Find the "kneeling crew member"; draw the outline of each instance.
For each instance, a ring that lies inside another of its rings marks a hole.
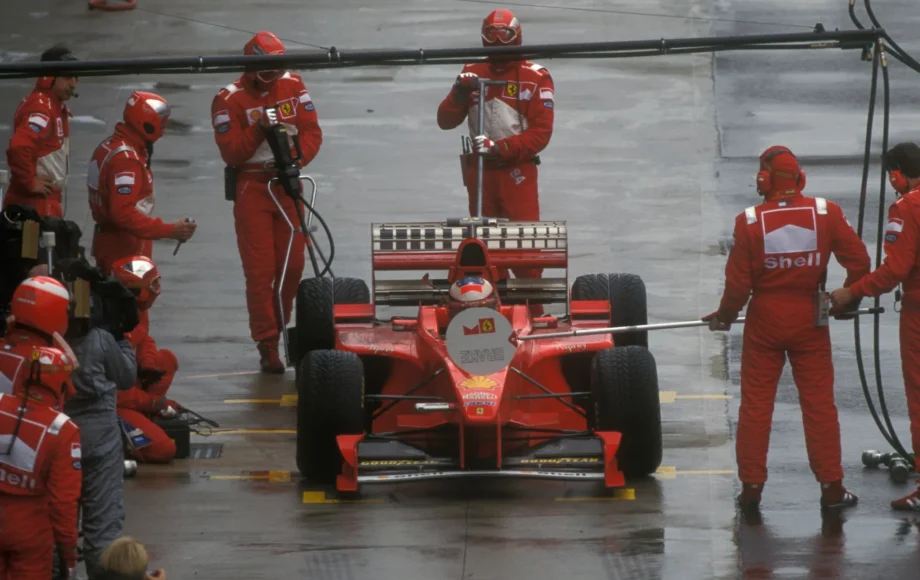
[[[10,330],[0,342],[0,580],[48,580],[52,574],[55,545],[72,578],[77,564],[77,525],[78,503],[81,493],[81,446],[79,428],[59,411],[72,388],[69,379],[76,361],[62,337],[68,326],[69,293],[61,283],[48,277],[33,277],[24,281],[14,293]]]
[[[916,459],[920,453],[920,147],[913,143],[900,143],[883,155],[891,186],[902,196],[889,207],[884,245],[885,259],[878,269],[854,282],[848,281],[845,288],[835,290],[832,295],[835,303],[843,304],[866,297],[878,297],[903,284],[904,290],[903,303],[900,314],[900,346],[902,369],[908,408],[913,451]],[[892,509],[904,511],[920,511],[920,486],[914,492],[891,503]]]
[[[829,330],[826,319],[819,319],[818,297],[825,301],[824,282],[831,253],[847,271],[847,284],[858,279],[870,270],[871,262],[866,248],[846,219],[840,207],[824,199],[802,196],[806,178],[795,156],[785,147],[772,146],[762,154],[757,179],[759,192],[766,197],[764,203],[748,208],[735,219],[734,244],[727,261],[725,287],[719,310],[703,318],[712,330],[728,330],[753,292],[744,327],[741,366],[741,400],[737,430],[736,455],[743,488],[739,501],[744,508],[758,507],[767,474],[766,462],[777,386],[788,354],[802,409],[807,451],[811,468],[821,486],[822,507],[851,507],[859,500],[843,486],[839,421],[833,393],[834,377]]]

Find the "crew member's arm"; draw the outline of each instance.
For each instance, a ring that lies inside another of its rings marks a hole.
[[[472,92],[470,88],[475,75],[464,67],[457,79],[450,92],[440,104],[437,113],[438,126],[443,130],[452,130],[464,122],[468,114],[468,110],[472,103]]]
[[[304,167],[314,159],[320,150],[323,137],[315,106],[307,89],[301,81],[301,91],[298,98],[297,117],[298,140],[303,157],[300,163],[300,167]]]
[[[907,277],[917,262],[917,249],[918,235],[917,226],[910,212],[909,204],[903,200],[899,200],[890,206],[884,245],[885,259],[882,265],[873,272],[864,276],[848,287],[854,300],[866,297],[877,297],[892,290]]]
[[[164,223],[162,219],[149,217],[138,210],[137,204],[140,200],[143,189],[143,180],[146,179],[143,166],[139,160],[122,155],[117,155],[109,162],[110,166],[105,172],[107,174],[103,185],[107,192],[106,200],[109,206],[109,213],[113,224],[137,238],[153,240],[171,238],[176,232],[176,225]]]
[[[50,498],[49,506],[55,544],[60,550],[62,559],[68,569],[73,569],[77,566],[78,514],[78,503],[82,489],[82,461],[79,431],[75,424],[68,421],[61,430],[58,443],[51,461],[48,477],[47,487]]]
[[[229,93],[226,89],[222,89],[212,102],[211,113],[214,130],[215,140],[223,160],[228,166],[239,166],[251,158],[265,139],[259,123],[255,123],[249,126],[244,125],[240,118],[230,106],[227,100]]]
[[[753,285],[752,272],[752,265],[753,261],[746,219],[743,213],[736,218],[734,230],[734,242],[727,261],[726,268],[725,286],[718,311],[714,313],[720,322],[727,323],[734,322],[749,299]]]
[[[18,121],[13,129],[7,152],[7,158],[11,182],[20,186],[31,195],[41,196],[41,194],[32,192],[34,181],[37,175],[37,149],[41,140],[48,137],[53,130],[54,123],[50,105],[46,99],[33,99],[28,102],[17,117]]]
[[[103,358],[106,378],[115,383],[117,390],[127,390],[133,387],[137,380],[137,361],[133,346],[126,340],[116,341],[111,334],[100,329],[98,335],[101,349],[104,354]]]
[[[163,397],[154,397],[142,389],[138,382],[133,387],[127,390],[119,391],[117,395],[117,407],[136,411],[147,414],[152,414],[160,412],[170,404],[170,400]]]
[[[831,251],[835,256],[838,262],[848,273],[844,285],[849,286],[865,276],[871,271],[871,260],[866,246],[846,219],[841,208],[835,204],[827,204],[832,213],[831,244]]]
[[[496,141],[495,152],[504,160],[516,163],[525,162],[533,158],[550,144],[554,123],[554,84],[550,75],[545,69],[540,69],[541,79],[529,105],[527,118],[528,128],[520,134],[512,136]]]

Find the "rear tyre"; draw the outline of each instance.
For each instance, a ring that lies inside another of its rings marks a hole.
[[[295,367],[308,352],[315,350],[331,350],[335,348],[335,336],[333,312],[333,304],[370,304],[370,293],[367,285],[363,280],[354,278],[306,278],[301,281],[296,298],[296,335],[292,352],[292,360]]]
[[[600,351],[593,358],[591,370],[591,390],[594,401],[593,416],[589,416],[593,428],[599,431],[614,431],[622,433],[621,445],[616,455],[619,467],[627,477],[642,477],[654,473],[660,465],[663,452],[660,406],[656,362],[650,351],[640,346],[624,346]]]
[[[572,287],[572,300],[606,300],[610,302],[611,318],[611,326],[631,326],[648,324],[646,287],[642,279],[637,275],[625,273],[616,274],[590,274],[577,277]],[[648,348],[648,331],[617,334],[614,339],[616,346],[636,345]]]
[[[334,484],[342,464],[342,460],[336,440],[336,436],[348,434],[358,435],[364,433],[364,375],[363,364],[358,356],[349,352],[326,350],[316,350],[307,354],[301,361],[298,376],[297,437],[296,460],[298,468],[307,484],[322,485]]]

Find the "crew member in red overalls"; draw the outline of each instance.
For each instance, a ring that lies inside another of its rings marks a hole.
[[[507,218],[512,221],[536,221],[540,219],[537,166],[540,162],[538,154],[548,146],[553,132],[554,116],[554,83],[547,69],[535,63],[495,56],[486,63],[469,64],[464,66],[449,94],[440,104],[437,114],[438,125],[443,130],[455,129],[466,119],[475,154],[464,157],[463,178],[468,194],[470,216],[477,216],[477,156],[483,156],[483,189],[482,212],[485,217]],[[520,46],[522,41],[521,25],[513,13],[502,8],[489,14],[482,23],[481,34],[483,47]],[[479,78],[508,82],[507,86],[491,86],[487,88],[482,131],[479,126],[479,91],[478,82]],[[511,270],[516,277],[542,277],[542,268],[520,268]],[[542,305],[535,305],[530,308],[535,316],[543,313]]]
[[[278,351],[280,333],[288,322],[305,263],[305,242],[295,204],[277,181],[272,187],[272,193],[283,209],[282,213],[268,192],[268,184],[277,174],[271,149],[265,138],[265,130],[269,127],[265,108],[276,107],[278,119],[287,129],[293,158],[298,144],[302,155],[299,166],[304,167],[316,157],[322,143],[322,133],[313,101],[300,76],[286,71],[245,72],[240,78],[220,91],[212,102],[212,120],[216,142],[223,160],[236,174],[234,214],[239,251],[245,278],[251,337],[258,344],[261,371],[272,373],[284,373],[285,368]],[[244,47],[244,55],[273,55],[285,53],[284,45],[273,33],[263,31],[256,34]],[[279,306],[277,294],[291,231],[283,216],[293,224],[295,229],[289,262],[281,292],[283,304]],[[279,317],[283,305],[283,320]]]
[[[118,260],[113,265],[113,276],[135,293],[138,307],[139,324],[124,336],[135,348],[139,378],[134,387],[124,391],[118,391],[117,411],[131,439],[130,454],[139,461],[149,463],[168,463],[177,452],[175,442],[152,419],[157,416],[171,418],[177,415],[179,406],[166,396],[179,367],[178,359],[171,350],[159,348],[149,333],[149,310],[160,293],[160,276],[155,263],[145,256],[133,256]],[[148,384],[144,376],[149,373],[156,377]]]
[[[810,467],[821,487],[822,507],[851,507],[859,500],[843,486],[839,420],[834,398],[834,376],[829,329],[825,322],[818,324],[818,297],[826,298],[824,282],[831,253],[846,270],[848,284],[868,273],[871,264],[867,249],[848,222],[839,206],[825,199],[802,196],[806,178],[795,156],[785,147],[774,146],[763,153],[757,178],[758,190],[765,198],[764,203],[748,208],[735,219],[734,242],[726,267],[725,288],[719,309],[705,318],[711,330],[728,330],[753,293],[745,320],[741,361],[741,400],[737,430],[736,451],[739,475],[744,487],[738,502],[746,508],[759,506],[767,472],[766,463],[777,386],[788,354],[799,395]],[[830,312],[836,316],[856,305],[849,304]]]
[[[0,580],[48,580],[52,576],[53,550],[57,547],[63,564],[72,576],[77,564],[77,514],[82,485],[82,458],[79,428],[61,412],[65,396],[73,393],[69,377],[76,365],[76,359],[62,338],[68,327],[69,293],[61,283],[49,277],[33,277],[25,280],[14,293],[9,331],[0,342]]]
[[[170,110],[166,100],[155,94],[136,91],[129,97],[124,110],[123,121],[117,124],[113,135],[102,142],[95,151],[89,163],[87,177],[89,203],[96,226],[93,241],[93,254],[97,265],[104,274],[111,273],[112,264],[116,259],[138,255],[152,257],[152,241],[160,239],[189,240],[197,227],[195,223],[185,220],[170,224],[152,216],[155,204],[154,177],[150,167],[153,144],[164,134]]]
[[[903,376],[907,401],[914,458],[920,455],[920,147],[913,143],[900,143],[883,156],[890,183],[900,196],[889,208],[884,244],[885,261],[878,269],[854,282],[848,281],[845,288],[835,290],[832,294],[835,304],[843,304],[866,297],[878,297],[903,284],[903,302],[900,314],[900,350]],[[904,511],[920,511],[920,487],[913,492],[890,503],[893,509]]]
[[[20,104],[14,116],[13,131],[7,152],[7,159],[11,174],[10,186],[3,199],[3,207],[14,204],[34,207],[40,216],[62,218],[64,214],[63,204],[69,170],[69,118],[71,114],[64,102],[76,96],[77,78],[73,76],[39,77],[34,89]],[[56,46],[45,51],[40,58],[42,62],[72,61],[77,60],[67,48]]]

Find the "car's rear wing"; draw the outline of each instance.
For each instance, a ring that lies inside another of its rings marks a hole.
[[[386,280],[380,278],[381,272],[448,270],[458,265],[458,253],[463,242],[470,239],[480,240],[488,253],[488,265],[501,269],[535,268],[564,270],[563,276],[531,279],[515,278],[498,282],[497,289],[502,301],[509,304],[530,302],[543,304],[566,303],[568,296],[567,264],[568,260],[567,230],[565,221],[517,222],[489,220],[482,224],[469,220],[458,219],[445,222],[413,223],[378,223],[372,225],[373,303],[385,306],[413,306],[439,303],[449,288],[448,279]]]

